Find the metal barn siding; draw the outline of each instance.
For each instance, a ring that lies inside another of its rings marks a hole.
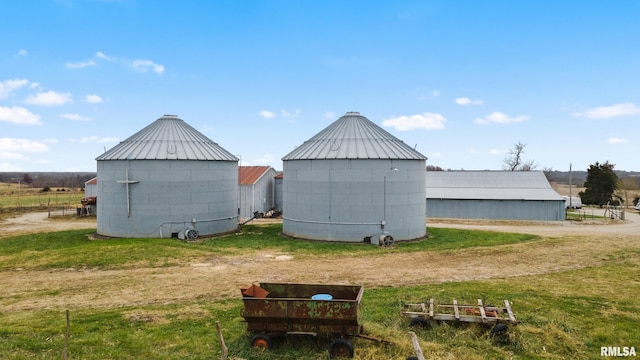
[[[283,208],[283,179],[284,181],[283,173],[279,173],[274,179],[274,206],[276,210],[280,210],[280,212]]]
[[[426,186],[427,190],[427,218],[455,218],[558,221],[565,220],[565,211],[562,197],[553,190],[542,172],[535,171],[521,172],[499,171],[447,171],[443,172],[428,172]]]
[[[237,166],[238,159],[175,116],[164,116],[97,158],[98,188],[98,207],[97,232],[101,235],[116,237],[132,237],[143,238],[176,236],[188,229],[197,230],[200,235],[212,235],[237,230],[238,171]]]
[[[449,199],[427,199],[427,218],[434,218],[486,219],[521,220],[560,221],[565,220],[565,211],[564,207],[559,207],[556,201],[508,200],[471,200]]]
[[[421,238],[426,235],[425,194],[426,157],[407,145],[359,114],[351,111],[283,158],[283,233],[292,237],[319,240],[350,242],[361,242],[368,238],[375,238],[382,233],[382,222],[385,230],[397,241]]]
[[[239,169],[239,180],[240,186],[239,190],[240,218],[248,218],[252,217],[254,212],[266,213],[267,211],[275,206],[274,191],[274,179],[277,173],[274,169],[268,166],[241,166]]]
[[[85,182],[85,197],[96,197],[97,195],[97,177],[95,177]]]

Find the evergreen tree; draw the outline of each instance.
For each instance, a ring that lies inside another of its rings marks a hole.
[[[591,165],[587,171],[587,179],[584,185],[586,189],[582,192],[579,193],[583,204],[588,204],[602,206],[608,203],[614,205],[613,195],[616,189],[618,182],[618,178],[614,171],[614,164],[610,164],[608,161],[602,164],[598,162]]]

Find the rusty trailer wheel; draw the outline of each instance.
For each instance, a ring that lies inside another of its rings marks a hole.
[[[352,343],[344,338],[339,338],[332,341],[330,345],[329,350],[330,358],[353,358],[354,354],[354,347]]]
[[[268,350],[271,348],[272,344],[272,340],[270,336],[266,334],[257,334],[252,337],[251,342],[252,347],[257,348],[259,348],[263,350]]]

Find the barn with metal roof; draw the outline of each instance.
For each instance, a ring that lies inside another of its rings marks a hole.
[[[271,209],[275,207],[275,178],[277,174],[276,170],[269,166],[241,166],[238,168],[239,184],[239,206],[241,218],[251,218],[255,212],[265,214]]]
[[[237,230],[238,182],[238,158],[202,134],[175,115],[165,115],[96,158],[97,162],[97,234],[115,237],[167,237],[194,238],[198,236],[224,233]]]
[[[416,239],[426,236],[425,191],[426,157],[372,122],[357,112],[348,112],[337,120],[283,157],[283,234],[298,238],[329,241],[387,243],[391,241]]]
[[[540,220],[547,221],[565,220],[565,207],[564,198],[553,189],[542,171],[428,171],[426,179],[427,218],[461,218],[486,219]]]

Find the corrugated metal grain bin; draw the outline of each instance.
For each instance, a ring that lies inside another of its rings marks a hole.
[[[288,236],[306,239],[351,242],[376,241],[381,235],[389,234],[396,240],[410,240],[426,236],[425,193],[426,157],[372,122],[357,112],[349,112],[282,158],[283,162],[283,233]]]
[[[144,238],[177,236],[181,238],[192,238],[199,235],[212,235],[237,230],[238,168],[238,159],[227,151],[175,116],[165,115],[97,158],[98,198],[97,232],[101,235],[116,237],[135,237]]]

